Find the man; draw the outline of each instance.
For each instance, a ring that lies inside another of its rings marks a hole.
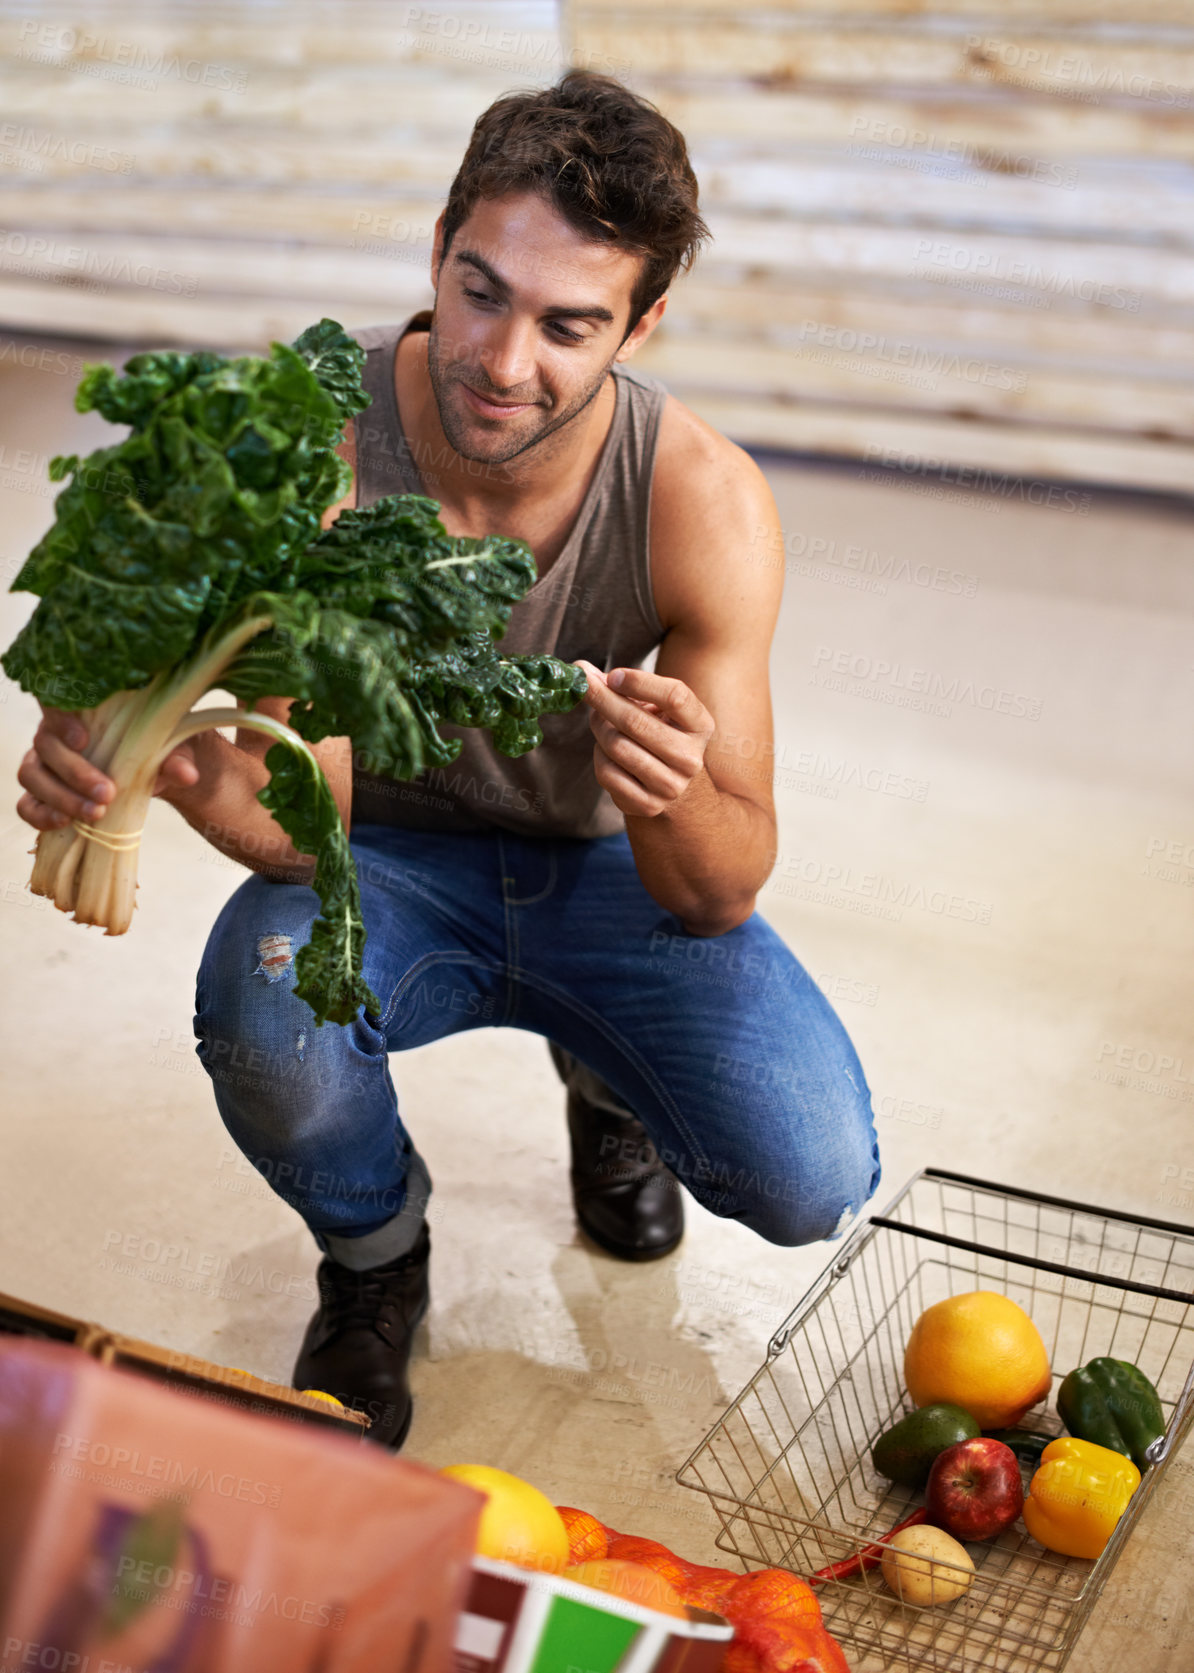
[[[839,1235],[878,1182],[878,1153],[865,1078],[841,1022],[753,904],[774,860],[777,832],[766,762],[772,749],[768,662],[783,568],[758,558],[782,538],[771,492],[751,459],[627,363],[663,318],[668,286],[707,235],[682,137],[656,110],[610,78],[572,71],[552,90],[504,97],[479,119],[435,233],[433,312],[359,331],[372,403],[345,435],[354,488],[324,519],[392,492],[430,494],[449,533],[523,538],[534,552],[539,580],[514,610],[503,646],[578,661],[590,680],[584,706],[544,720],[544,744],[516,762],[497,755],[485,734],[465,730],[458,761],[408,786],[378,777],[337,738],[315,747],[354,841],[367,931],[364,972],[384,1011],[320,1029],[291,991],[294,958],[317,910],[308,857],[296,854],[257,800],[267,739],[202,734],[166,761],[156,790],[212,843],[255,870],[219,915],[198,976],[195,1029],[224,1122],[240,1147],[310,1227],[322,1251],[319,1306],[299,1353],[294,1382],[330,1391],[370,1413],[374,1438],[399,1447],[412,1417],[407,1375],[412,1334],[428,1303],[427,1172],[398,1116],[387,1055],[477,1025],[517,1026],[545,1035],[567,1089],[575,1206],[582,1227],[605,1251],[630,1260],[666,1255],[683,1235],[679,1179],[708,1207],[783,1245]],[[49,711],[21,770],[21,815],[38,828],[99,816],[112,788],[77,754],[85,739],[78,718]],[[288,701],[259,705],[284,720]]]

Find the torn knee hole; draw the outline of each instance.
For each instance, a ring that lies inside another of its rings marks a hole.
[[[253,974],[262,974],[269,983],[279,982],[284,976],[292,963],[292,938],[288,935],[275,933],[261,936],[257,944],[257,952],[260,961]]]
[[[852,1204],[847,1203],[841,1213],[833,1231],[828,1234],[828,1240],[835,1240],[841,1237],[856,1216],[857,1211]]]

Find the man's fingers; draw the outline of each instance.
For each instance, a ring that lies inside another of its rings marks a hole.
[[[16,811],[21,819],[39,831],[61,828],[67,824],[69,816],[49,806],[29,792],[25,792],[19,799],[16,805]]]
[[[607,677],[589,663],[580,661],[588,682],[586,701],[590,709],[590,727],[595,737],[594,766],[599,783],[613,794],[623,810],[652,817],[683,795],[701,766],[706,745],[715,727],[711,716],[685,683],[637,670],[615,670]],[[620,673],[623,677],[619,691],[608,682]]]
[[[625,696],[605,683],[604,679],[590,680],[586,700],[592,715],[599,715],[679,769],[688,758],[688,738],[702,743],[712,735],[714,728],[712,716],[684,683],[647,674],[641,670],[626,670],[626,690],[632,683],[630,675],[641,675],[643,680],[654,682],[650,688],[644,687],[641,699],[635,691]]]
[[[171,752],[161,764],[154,786],[154,795],[163,795],[171,791],[194,786],[199,781],[200,771],[189,744],[183,744]]]
[[[176,748],[163,762],[160,770],[163,777],[167,777],[180,784],[192,785],[198,781],[199,770],[191,755]]]
[[[590,713],[590,728],[609,750],[607,740],[620,736],[637,748],[658,759],[662,764],[686,778],[691,777],[700,764],[700,743],[696,737],[673,726],[661,717],[649,714],[636,704],[623,705],[623,712],[615,718],[609,718],[597,711]]]
[[[622,733],[610,723],[594,715],[591,724],[599,745],[607,757],[633,776],[651,793],[673,799],[682,794],[692,775],[684,771],[682,765],[673,765]]]
[[[98,803],[110,802],[115,796],[115,786],[111,780],[65,742],[60,735],[43,724],[35,735],[34,751],[46,768],[68,788],[87,800]]]
[[[81,751],[86,748],[89,737],[87,729],[76,713],[49,706],[42,706],[43,726],[61,738],[72,750]]]
[[[103,804],[73,791],[44,766],[36,750],[30,749],[23,759],[17,773],[18,782],[38,800],[68,817],[78,817],[91,822],[101,818],[104,810]]]
[[[605,690],[605,675],[592,664],[584,659],[576,659],[575,666],[579,667],[586,674],[587,688],[582,701],[586,703],[592,703],[597,692]]]
[[[660,713],[682,729],[695,733],[712,732],[714,723],[712,717],[696,695],[685,682],[638,668],[613,669],[607,679],[607,689],[640,704],[646,702],[654,704]]]
[[[667,799],[650,793],[634,776],[609,758],[597,743],[594,750],[594,771],[599,783],[614,797],[624,813],[645,817],[652,817],[660,813],[667,804]]]
[[[587,678],[587,689],[584,701],[595,707],[601,706],[603,697],[608,698],[611,689],[607,683],[607,675],[583,659],[578,659],[575,665],[581,667]],[[651,713],[658,713],[659,709],[656,703],[649,701],[636,702],[635,706]],[[603,704],[607,711],[614,712],[614,704],[608,701]]]

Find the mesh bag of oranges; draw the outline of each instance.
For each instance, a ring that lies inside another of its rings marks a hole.
[[[451,1466],[442,1472],[487,1494],[476,1546],[481,1558],[540,1571],[677,1620],[688,1620],[690,1610],[705,1610],[732,1623],[735,1636],[721,1665],[726,1673],[849,1673],[842,1651],[823,1626],[818,1600],[808,1583],[786,1570],[768,1569],[747,1575],[687,1561],[656,1540],[615,1531],[586,1510],[552,1504],[538,1489],[510,1474],[482,1465]]]

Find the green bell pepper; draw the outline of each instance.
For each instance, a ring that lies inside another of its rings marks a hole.
[[[1146,1447],[1164,1433],[1165,1422],[1157,1392],[1141,1371],[1130,1362],[1100,1356],[1066,1375],[1057,1393],[1057,1409],[1068,1430],[1074,1436],[1131,1458],[1141,1472],[1148,1467]]]

